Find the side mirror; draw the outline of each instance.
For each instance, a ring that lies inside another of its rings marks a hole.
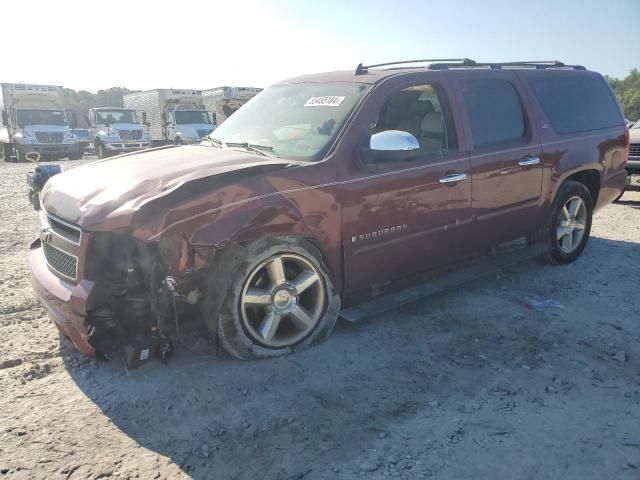
[[[77,115],[75,111],[72,111],[71,114],[71,119],[72,127],[70,128],[78,128],[78,126]]]
[[[147,121],[147,116],[146,111],[142,111],[142,123],[147,126],[149,126],[149,123]]]
[[[8,126],[8,117],[7,112],[6,110],[2,110],[2,125],[4,126]]]
[[[365,148],[361,150],[362,161],[367,164],[392,163],[407,161],[413,159],[417,154],[420,147],[418,140],[410,133],[404,131],[394,130],[389,130],[375,134],[371,136],[369,148]]]

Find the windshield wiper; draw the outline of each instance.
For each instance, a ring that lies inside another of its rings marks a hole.
[[[223,144],[223,142],[208,135],[204,137],[203,136],[203,140],[210,142],[212,145],[218,148],[222,148]]]
[[[256,144],[251,144],[247,142],[226,142],[224,146],[229,147],[243,148],[250,151],[257,153],[264,156],[277,156],[272,153],[270,154],[265,152],[273,152],[273,147],[260,145]]]

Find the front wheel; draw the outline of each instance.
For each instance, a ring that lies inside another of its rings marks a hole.
[[[567,181],[560,187],[553,205],[549,233],[549,240],[552,248],[547,258],[554,263],[570,263],[579,257],[586,245],[590,234],[593,210],[592,199],[589,191],[584,184],[574,181]]]
[[[97,142],[96,141],[95,146],[96,153],[99,159],[103,159],[108,157],[109,153],[102,142]]]
[[[254,359],[278,356],[302,349],[327,337],[335,325],[340,307],[340,299],[318,250],[306,241],[288,238],[265,238],[247,245],[247,256],[238,270],[231,284],[219,315],[216,329],[220,343],[229,354],[240,359]]]

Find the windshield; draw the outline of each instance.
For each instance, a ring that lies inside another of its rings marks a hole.
[[[317,160],[324,155],[352,111],[368,87],[361,84],[296,84],[276,86],[266,89],[247,103],[215,130],[210,136],[215,140],[227,143],[246,143],[269,148],[272,154],[281,157],[308,160]]]
[[[129,123],[139,123],[136,115],[134,111],[126,110],[101,110],[96,112],[96,120],[98,124],[106,124]]]
[[[176,124],[211,124],[208,113],[204,111],[175,111],[175,120]]]
[[[63,126],[68,125],[63,111],[59,110],[32,110],[17,110],[17,125],[56,125]]]

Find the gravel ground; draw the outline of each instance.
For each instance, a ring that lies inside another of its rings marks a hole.
[[[330,340],[301,354],[273,360],[247,363],[214,356],[205,340],[181,349],[166,366],[151,364],[128,375],[119,362],[99,362],[85,358],[64,342],[60,347],[56,330],[34,298],[28,279],[27,248],[37,229],[37,216],[27,203],[24,176],[29,164],[0,164],[0,390],[0,478],[156,478],[285,479],[412,478],[539,479],[640,479],[640,207],[640,192],[627,193],[620,204],[609,206],[595,217],[592,238],[582,258],[571,266],[553,267],[532,261],[378,318],[356,324],[339,323]]]

